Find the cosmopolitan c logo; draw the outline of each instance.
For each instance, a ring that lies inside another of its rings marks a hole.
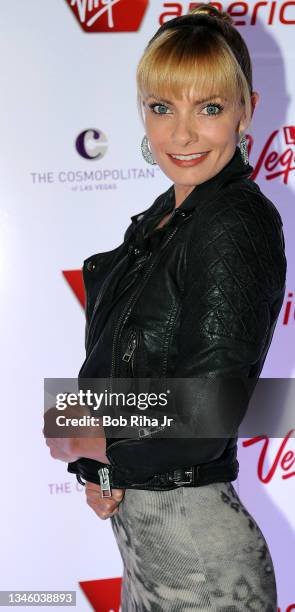
[[[66,0],[66,1],[84,32],[116,32],[137,31],[141,24],[144,15],[148,6],[148,0]]]
[[[93,128],[94,129],[88,129],[79,134],[76,140],[75,145],[77,151],[79,155],[85,159],[92,160],[97,160],[103,158],[107,151],[107,139],[105,135],[102,131],[97,130]]]

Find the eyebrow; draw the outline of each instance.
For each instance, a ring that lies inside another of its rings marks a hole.
[[[225,100],[227,99],[225,98],[224,98],[218,94],[213,94],[209,97],[207,97],[199,100],[195,100],[193,103],[196,105],[200,104],[207,101],[211,101],[214,99],[219,98]],[[149,98],[153,98],[156,100],[169,104],[173,105],[173,102],[170,102],[170,101],[163,98],[160,98],[152,94],[147,97],[147,100],[151,99]]]

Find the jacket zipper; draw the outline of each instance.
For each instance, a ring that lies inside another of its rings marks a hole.
[[[123,361],[129,363],[131,360],[131,369],[133,376],[134,374],[134,354],[137,347],[137,335],[135,330],[132,330],[132,331],[129,337],[126,350],[123,355],[122,360]]]
[[[133,305],[143,289],[145,284],[152,272],[162,254],[162,250],[168,243],[172,238],[177,231],[179,226],[176,226],[163,244],[159,254],[158,255],[147,269],[143,277],[143,280],[140,286],[130,297],[127,303],[125,308],[122,312],[115,329],[114,334],[112,352],[111,370],[110,379],[114,378],[116,373],[116,361],[118,349],[117,346],[117,342],[120,330],[121,325],[124,319],[124,324],[125,324],[132,310]],[[110,387],[112,387],[112,383],[110,380]],[[173,215],[176,213],[174,211]]]

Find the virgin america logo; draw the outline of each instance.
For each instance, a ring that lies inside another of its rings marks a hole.
[[[83,30],[86,32],[108,32],[137,31],[140,25],[148,5],[148,0],[120,0],[65,0],[71,9]]]
[[[274,130],[269,137],[262,150],[255,165],[253,164],[254,170],[251,177],[254,181],[263,168],[265,172],[265,178],[268,180],[273,180],[282,177],[284,185],[288,183],[289,176],[290,172],[295,170],[295,156],[293,148],[295,143],[295,126],[285,126],[283,129],[286,147],[283,152],[279,153],[273,148],[273,143],[279,133],[279,130]],[[247,134],[247,141],[249,156],[251,152],[253,144],[253,138]]]

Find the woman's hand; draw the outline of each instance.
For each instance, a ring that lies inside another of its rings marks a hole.
[[[105,438],[99,437],[93,438],[45,438],[46,444],[50,450],[51,457],[66,462],[73,462],[80,458],[80,457],[92,459],[99,461],[103,463],[110,464],[110,462],[106,455],[106,442]]]
[[[78,452],[77,453],[78,449],[73,447],[73,443],[75,440],[71,438],[45,438],[46,444],[50,450],[51,458],[58,459],[65,462],[73,462],[77,460],[81,456]]]
[[[62,432],[65,437],[57,437],[61,434],[56,424],[56,420],[60,413],[55,407],[51,407],[44,415],[44,423],[43,434],[45,438],[46,444],[49,447],[51,456],[56,459],[66,462],[72,462],[81,457],[92,459],[108,464],[111,464],[106,455],[106,441],[103,428],[99,426],[89,426],[86,428],[80,428],[70,426],[62,428]],[[62,413],[68,418],[77,418],[85,415],[89,415],[89,410],[83,407],[79,406],[77,407],[69,407]],[[78,437],[81,432],[81,437]]]
[[[85,491],[87,499],[87,504],[92,508],[99,518],[105,520],[118,513],[119,509],[118,507],[123,498],[125,493],[125,489],[118,489],[112,488],[112,496],[108,498],[101,498],[100,486],[94,483],[90,482],[85,482]]]

